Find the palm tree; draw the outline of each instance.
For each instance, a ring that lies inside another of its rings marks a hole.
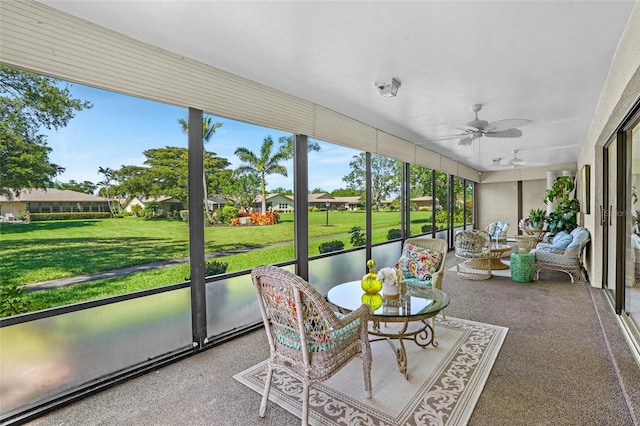
[[[287,177],[287,169],[279,163],[289,159],[287,153],[281,149],[274,153],[272,151],[274,142],[270,136],[264,137],[259,156],[245,147],[241,147],[236,149],[235,153],[241,161],[248,164],[238,167],[237,173],[254,173],[259,176],[261,183],[262,207],[261,213],[266,214],[266,176],[273,174],[279,174]]]
[[[202,123],[203,139],[204,143],[208,142],[212,137],[215,133],[216,129],[222,126],[222,123],[212,123],[212,117],[204,117]],[[213,222],[212,214],[209,210],[209,206],[208,199],[206,177],[203,169],[204,200],[204,206],[209,220],[209,224]],[[182,118],[178,120],[178,121],[182,128],[184,133],[188,135],[188,121]]]
[[[110,198],[109,190],[112,182],[116,179],[116,172],[112,169],[108,167],[99,167],[98,174],[103,175],[103,180],[97,184],[103,187],[105,191],[111,216],[114,216],[112,205]]]

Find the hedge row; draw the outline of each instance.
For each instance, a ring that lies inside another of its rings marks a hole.
[[[98,219],[111,218],[111,214],[108,212],[58,212],[54,213],[29,213],[29,221],[41,221],[60,220],[83,219]]]

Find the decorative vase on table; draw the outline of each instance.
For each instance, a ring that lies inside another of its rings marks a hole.
[[[394,283],[384,282],[383,283],[382,288],[383,298],[390,299],[398,299],[400,294],[400,287]]]
[[[373,259],[367,261],[367,265],[369,272],[365,274],[361,281],[361,286],[363,290],[366,294],[377,294],[381,291],[382,287],[382,282],[377,279],[377,276],[374,270],[376,263]]]
[[[378,309],[382,306],[383,302],[383,300],[382,296],[378,293],[372,294],[368,294],[366,293],[361,296],[361,302],[370,306],[372,311],[374,311]]]
[[[389,267],[380,269],[377,275],[377,279],[382,282],[382,290],[383,298],[388,299],[398,299],[400,295],[400,283],[398,277],[398,273],[396,268],[390,268]]]

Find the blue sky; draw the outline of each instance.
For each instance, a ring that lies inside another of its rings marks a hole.
[[[147,149],[169,146],[187,147],[187,138],[178,122],[180,118],[187,119],[187,109],[71,83],[69,87],[73,97],[90,101],[94,108],[77,112],[67,127],[56,131],[45,131],[48,145],[52,148],[49,160],[65,168],[65,172],[55,179],[62,182],[73,180],[80,182],[87,180],[95,183],[103,179],[98,173],[99,167],[109,167],[116,170],[123,165],[143,165],[145,158],[142,152]],[[207,150],[227,159],[234,169],[241,164],[234,153],[237,147],[244,146],[257,153],[264,138],[269,135],[277,142],[278,138],[289,134],[275,130],[247,124],[214,116],[213,120],[223,124],[205,146]],[[327,143],[321,143],[322,151],[309,153],[309,188],[313,189],[319,187],[329,191],[346,186],[341,178],[350,172],[348,164],[357,151]],[[292,189],[292,162],[286,165],[289,177],[272,175],[267,178],[268,190],[280,187]]]

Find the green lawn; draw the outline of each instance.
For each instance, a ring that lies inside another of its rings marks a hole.
[[[2,283],[22,285],[66,277],[171,259],[184,258],[189,256],[187,223],[171,220],[148,220],[132,217],[120,219],[55,221],[20,224],[0,223],[0,260],[2,267]],[[205,253],[216,253],[234,249],[251,248],[285,242],[292,243],[294,230],[293,213],[281,215],[281,223],[270,226],[218,226],[205,228]],[[326,226],[326,212],[310,212],[309,217],[309,239],[337,239],[346,235],[354,225],[364,228],[365,212],[329,212],[329,226]],[[399,212],[373,212],[375,229],[385,232],[374,235],[374,241],[384,241],[388,228],[399,227]],[[431,213],[417,212],[416,221],[422,220]],[[229,271],[244,269],[242,264],[230,265]],[[288,256],[277,260],[287,260],[293,257]]]
[[[189,258],[188,225],[180,221],[168,220],[148,220],[132,217],[119,219],[55,221],[23,224],[0,223],[0,260],[2,285],[21,285],[171,259]],[[281,223],[270,226],[218,226],[205,228],[205,251],[209,254],[218,253],[239,248],[241,252],[215,259],[229,263],[228,272],[248,269],[260,264],[274,263],[293,259],[293,213],[281,214]],[[127,276],[78,284],[68,288],[30,293],[30,297],[42,307],[51,307],[169,284],[182,281],[189,275],[189,266],[184,265],[137,273]],[[316,255],[321,242],[338,239],[344,242],[346,248],[351,247],[349,230],[355,226],[365,227],[365,212],[345,212],[329,212],[329,226],[326,226],[327,219],[326,212],[310,212],[309,220],[310,255]],[[388,228],[399,228],[400,212],[373,212],[374,242],[385,241]],[[430,212],[412,212],[412,233],[420,233],[420,227],[430,219]]]

